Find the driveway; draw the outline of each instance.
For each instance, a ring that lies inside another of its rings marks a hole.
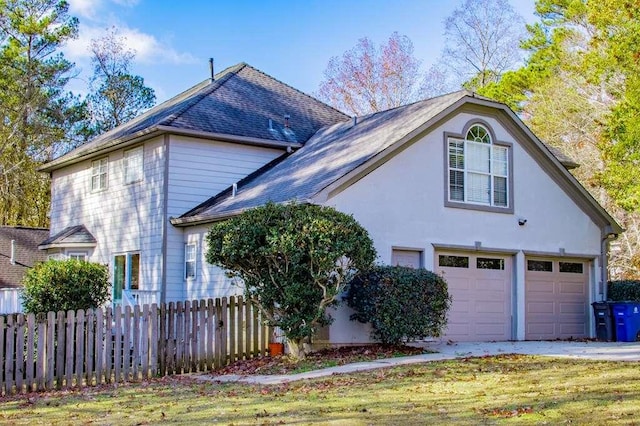
[[[302,373],[289,375],[250,375],[246,376],[236,375],[214,376],[209,374],[193,376],[198,379],[206,381],[237,382],[268,385],[329,376],[335,374],[343,374],[402,365],[406,365],[459,358],[517,353],[531,355],[613,361],[640,361],[640,342],[627,343],[619,342],[594,342],[588,341],[582,342],[560,341],[519,341],[517,342],[423,342],[416,345],[435,352],[426,354],[413,356],[386,359],[350,364]]]
[[[473,356],[496,355],[510,353],[586,359],[613,361],[640,361],[640,342],[600,342],[586,341],[582,342],[566,341],[516,341],[514,342],[458,342],[450,343],[442,342],[438,343],[434,342],[420,344],[420,346],[437,352],[446,359]]]

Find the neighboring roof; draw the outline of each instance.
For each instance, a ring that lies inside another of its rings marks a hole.
[[[213,81],[209,79],[166,101],[124,124],[95,138],[91,141],[41,167],[41,171],[49,171],[118,147],[124,143],[158,133],[191,132],[202,137],[224,135],[261,142],[297,146],[305,142],[320,128],[349,119],[347,115],[300,91],[291,87],[245,63],[241,63],[217,74]],[[289,127],[285,128],[285,115],[289,116]]]
[[[84,225],[77,225],[66,228],[54,235],[41,242],[39,246],[41,250],[58,247],[93,247],[97,244],[97,240],[95,238],[87,229]]]
[[[48,236],[50,230],[43,228],[15,227],[4,226],[0,226],[0,288],[7,287],[17,287],[21,285],[22,278],[27,269],[33,267],[35,263],[42,261],[46,261],[47,257],[46,253],[39,250],[38,245],[42,240]],[[13,265],[11,259],[11,241],[14,241],[14,260]]]
[[[177,226],[211,222],[237,214],[247,209],[262,205],[269,201],[278,203],[293,201],[304,202],[321,200],[320,193],[325,194],[349,176],[356,174],[358,170],[365,169],[365,165],[392,154],[406,143],[426,131],[436,123],[466,103],[492,107],[505,112],[513,121],[516,127],[527,135],[556,173],[576,191],[588,210],[619,233],[623,230],[615,221],[577,181],[548,147],[541,142],[507,106],[471,92],[464,90],[400,107],[376,113],[321,129],[301,148],[292,154],[281,158],[239,182],[234,196],[230,188],[211,198],[178,218],[173,218],[172,223]]]

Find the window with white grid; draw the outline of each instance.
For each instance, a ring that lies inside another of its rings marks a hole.
[[[469,129],[464,138],[448,137],[448,155],[449,201],[503,208],[509,208],[509,147],[494,144],[488,130],[480,124],[475,124]]]
[[[139,147],[134,149],[130,150],[124,152],[124,158],[123,162],[124,168],[124,180],[125,184],[137,182],[143,180],[143,147]]]

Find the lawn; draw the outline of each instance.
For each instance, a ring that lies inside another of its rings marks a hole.
[[[202,383],[185,376],[117,387],[88,388],[81,391],[34,394],[0,400],[0,424],[145,424],[172,423],[203,424],[363,424],[499,424],[503,423],[540,424],[640,424],[640,364],[634,363],[565,360],[519,355],[498,356],[429,363],[273,386],[254,386],[234,384]]]

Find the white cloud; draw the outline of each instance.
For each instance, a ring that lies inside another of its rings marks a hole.
[[[118,27],[118,32],[125,40],[125,44],[136,53],[135,61],[142,63],[160,63],[183,64],[195,63],[197,60],[191,54],[184,52],[180,52],[159,40],[153,35],[146,33],[134,28],[122,27]],[[107,28],[80,24],[79,29],[79,37],[68,42],[65,48],[65,53],[71,60],[81,61],[90,57],[91,55],[89,48],[91,40],[100,38],[105,35]]]
[[[98,10],[102,7],[102,0],[69,0],[69,11],[72,16],[83,18],[94,19],[97,15]]]

